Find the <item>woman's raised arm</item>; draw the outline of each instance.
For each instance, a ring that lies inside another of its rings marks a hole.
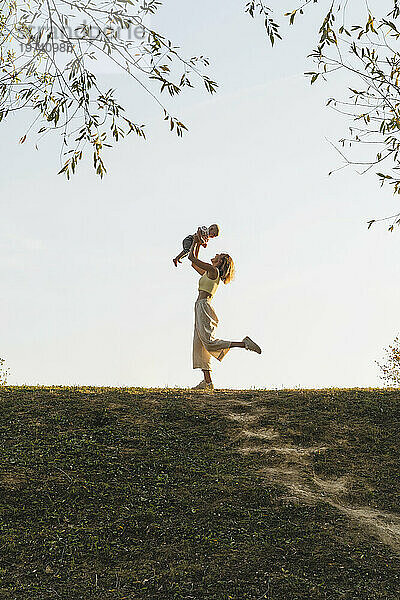
[[[201,275],[205,274],[205,270],[194,264],[194,260],[198,260],[198,258],[199,248],[200,244],[198,240],[197,235],[195,235],[194,238],[189,254],[188,258],[192,263],[192,267]]]
[[[198,257],[200,245],[201,244],[196,233],[189,253],[188,259],[192,262],[192,266],[198,273],[202,275],[206,272],[210,275],[213,280],[218,276],[217,270],[212,264],[201,261]]]

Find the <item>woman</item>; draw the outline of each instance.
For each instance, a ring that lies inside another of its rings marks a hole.
[[[214,338],[214,331],[218,323],[218,319],[211,305],[210,301],[215,293],[221,280],[227,285],[234,277],[234,264],[232,258],[227,254],[218,254],[211,260],[211,264],[201,261],[198,257],[200,245],[200,240],[196,234],[188,257],[193,267],[201,276],[199,283],[199,294],[195,304],[195,320],[193,344],[193,368],[203,370],[204,380],[193,389],[214,389],[210,374],[211,370],[210,360],[212,355],[220,362],[231,348],[243,348],[262,354],[259,346],[247,336],[240,342],[222,340]]]

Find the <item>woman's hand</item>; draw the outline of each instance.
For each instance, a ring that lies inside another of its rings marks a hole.
[[[188,259],[192,262],[192,266],[198,273],[202,275],[207,272],[211,279],[216,279],[218,275],[218,271],[212,264],[201,261],[198,257],[200,247],[201,243],[197,234],[193,235],[193,242],[189,254]]]

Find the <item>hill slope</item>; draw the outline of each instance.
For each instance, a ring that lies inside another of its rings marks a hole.
[[[375,390],[220,391],[210,394],[187,390],[33,387],[0,387],[1,433],[1,515],[0,598],[28,600],[124,600],[177,599],[237,600],[398,599],[400,595],[399,430],[400,392]]]

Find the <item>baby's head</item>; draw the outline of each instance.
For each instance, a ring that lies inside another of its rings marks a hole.
[[[218,236],[220,231],[219,226],[216,224],[211,224],[208,229],[210,238],[213,238]]]

